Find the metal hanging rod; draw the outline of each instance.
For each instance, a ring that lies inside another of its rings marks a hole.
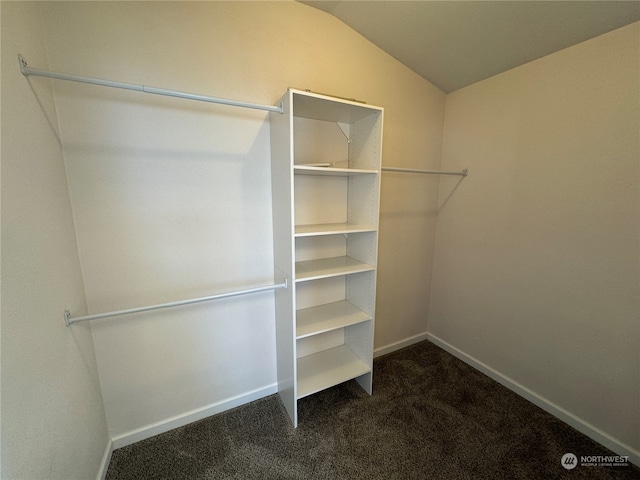
[[[72,317],[69,310],[65,310],[64,315],[65,325],[69,326],[76,323],[104,318],[148,311],[197,303],[214,300],[255,293],[285,288],[288,288],[288,282],[286,279],[283,283],[247,289],[239,291],[223,293],[209,296],[172,302],[123,310],[108,312],[76,317]]]
[[[123,89],[152,94],[174,97],[219,104],[283,113],[282,107],[278,106],[263,105],[190,93],[141,85],[74,75],[48,71],[29,67],[25,58],[19,54],[19,61],[22,74],[26,76],[39,76],[57,79]]]
[[[423,170],[417,169],[395,168],[393,167],[382,167],[381,170],[384,171],[397,172],[406,173],[429,174],[449,175],[466,176],[468,175],[468,169],[463,169],[461,172],[443,171]]]

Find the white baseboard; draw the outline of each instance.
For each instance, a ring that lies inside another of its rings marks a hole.
[[[425,333],[376,349],[373,354],[376,358],[426,340],[431,342],[483,373],[512,391],[619,455],[628,456],[631,463],[640,466],[640,452],[630,446],[625,444],[557,405],[458,349],[445,341],[429,333]],[[112,451],[117,449],[222,412],[264,397],[277,393],[277,384],[273,384],[210,405],[115,436],[108,443],[99,472],[98,480],[105,479]]]
[[[97,480],[105,480],[108,468],[113,450],[113,443],[110,438],[107,443],[103,457],[98,471]]]
[[[374,358],[376,358],[393,352],[417,343],[418,343],[427,339],[427,334],[423,333],[391,344],[374,350]]]
[[[445,341],[427,332],[426,339],[473,367],[504,386],[577,430],[617,454],[629,457],[629,462],[640,466],[640,452],[628,445],[621,442],[615,438],[531,390],[463,352]]]
[[[112,449],[114,450],[188,424],[256,400],[277,393],[277,384],[273,384],[233,397],[163,420],[112,437]]]

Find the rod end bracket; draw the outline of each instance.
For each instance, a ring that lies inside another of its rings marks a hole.
[[[64,320],[65,326],[69,327],[71,324],[71,313],[69,310],[65,310],[64,313]]]
[[[30,75],[29,74],[28,69],[28,64],[25,58],[20,54],[18,56],[20,67],[21,73],[26,76]]]
[[[466,168],[462,170],[462,173],[464,177],[468,176],[468,169]]]

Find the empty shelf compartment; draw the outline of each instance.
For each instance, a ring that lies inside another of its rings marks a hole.
[[[317,392],[371,372],[370,368],[361,360],[344,344],[318,353],[299,358],[297,362],[297,380],[298,384],[297,397],[299,399]]]
[[[322,305],[299,310],[297,312],[297,325],[296,334],[298,339],[364,322],[372,319],[371,315],[359,309],[346,300]]]

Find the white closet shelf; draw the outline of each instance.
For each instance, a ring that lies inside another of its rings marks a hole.
[[[333,176],[346,176],[358,174],[377,174],[378,170],[357,169],[353,169],[329,167],[322,167],[303,165],[294,165],[294,175],[310,175]]]
[[[297,362],[297,398],[299,399],[335,385],[339,384],[370,372],[370,368],[361,360],[344,344],[318,353],[299,358]]]
[[[296,89],[289,89],[295,96],[295,101],[293,104],[293,115],[297,117],[301,117],[331,122],[344,123],[349,124],[361,120],[374,114],[382,112],[384,108],[366,104],[353,100],[343,99],[313,92]]]
[[[372,319],[371,315],[359,309],[347,301],[336,302],[303,309],[297,311],[297,321],[296,338],[298,339],[313,335],[330,331],[367,321]]]
[[[342,234],[356,233],[373,232],[377,231],[376,226],[358,224],[344,223],[335,223],[331,224],[320,224],[298,225],[295,226],[295,237]]]
[[[295,263],[296,282],[313,280],[338,276],[369,271],[375,270],[375,267],[368,264],[347,256],[335,257],[297,262]]]

